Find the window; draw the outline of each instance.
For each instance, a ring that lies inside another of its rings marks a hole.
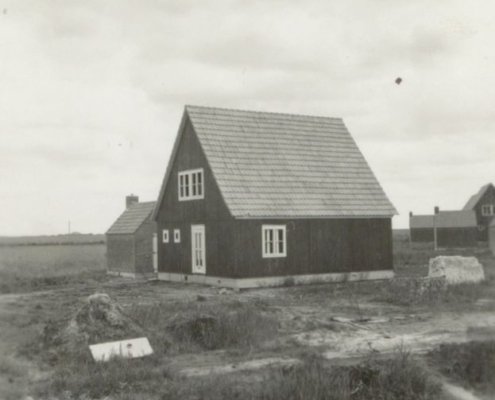
[[[169,231],[165,229],[162,232],[162,242],[165,243],[169,243]]]
[[[286,247],[286,225],[262,225],[262,254],[263,258],[286,257],[287,250]]]
[[[180,229],[174,229],[174,243],[180,243]]]
[[[482,205],[481,211],[483,216],[490,216],[495,215],[495,205],[485,204],[486,205]]]
[[[199,199],[204,199],[204,188],[203,169],[196,169],[194,170],[190,170],[179,172],[178,177],[178,196],[180,201]]]

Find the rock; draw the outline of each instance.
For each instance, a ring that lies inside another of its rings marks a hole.
[[[429,260],[429,272],[428,276],[433,278],[440,277],[444,277],[447,284],[452,285],[464,283],[478,283],[484,280],[485,278],[483,267],[475,257],[447,256],[439,256]]]
[[[228,294],[232,291],[226,288],[221,288],[218,293],[221,295]]]
[[[196,300],[199,302],[203,302],[207,300],[207,298],[205,296],[201,295],[197,295]]]

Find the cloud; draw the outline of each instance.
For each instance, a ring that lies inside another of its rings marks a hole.
[[[125,194],[132,191],[149,200],[157,195],[185,103],[336,116],[342,117],[395,205],[404,214],[396,219],[396,226],[407,226],[407,210],[429,211],[435,203],[445,208],[458,206],[478,187],[492,179],[495,166],[490,149],[494,149],[492,105],[495,101],[495,57],[492,51],[495,34],[490,13],[495,6],[486,0],[475,8],[459,0],[449,2],[407,1],[266,1],[222,0],[213,4],[197,0],[124,2],[115,0],[68,3],[60,0],[6,0],[7,14],[0,16],[0,45],[3,53],[0,68],[0,130],[2,137],[0,149],[0,219],[7,228],[1,234],[56,233],[64,230],[69,216],[78,231],[104,232],[121,210]],[[403,80],[400,86],[394,82],[399,75]]]

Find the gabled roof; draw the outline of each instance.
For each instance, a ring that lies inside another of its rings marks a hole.
[[[441,228],[456,228],[475,227],[477,226],[476,215],[474,211],[470,210],[462,210],[458,211],[440,211],[436,216],[436,220],[434,221],[434,215],[413,215],[410,219],[410,228],[433,228],[435,223],[436,227]]]
[[[138,229],[143,223],[152,213],[156,203],[154,202],[140,202],[132,205],[123,212],[113,224],[105,234],[130,234],[135,233]]]
[[[467,203],[466,204],[463,209],[466,210],[471,210],[475,208],[478,203],[484,195],[489,188],[493,186],[493,184],[492,183],[488,183],[480,188],[480,190],[475,195],[471,196]]]
[[[381,187],[340,117],[334,118],[190,106],[186,106],[181,127],[187,115],[190,120],[227,206],[235,218],[317,217],[388,217],[397,213]],[[167,170],[170,171],[178,148],[177,141]],[[169,173],[167,171],[158,204],[161,203]]]

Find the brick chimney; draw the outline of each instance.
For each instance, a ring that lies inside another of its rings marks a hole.
[[[409,213],[409,214],[410,219],[413,215],[413,213],[411,210]]]
[[[139,198],[137,195],[131,194],[127,196],[126,197],[126,209],[127,209],[134,204],[138,203],[139,202]]]
[[[440,209],[438,208],[440,207],[436,206],[434,208],[434,214],[439,214]]]

